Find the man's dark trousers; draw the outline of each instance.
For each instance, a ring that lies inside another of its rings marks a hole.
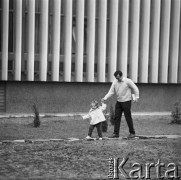
[[[131,101],[122,102],[118,102],[117,100],[115,107],[115,117],[114,121],[115,119],[114,130],[114,134],[119,136],[120,126],[122,114],[124,111],[124,113],[127,123],[129,130],[129,131],[131,134],[135,134],[135,130],[134,129],[132,117],[131,112]]]

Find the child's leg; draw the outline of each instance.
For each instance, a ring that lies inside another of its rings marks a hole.
[[[90,125],[89,127],[88,136],[90,136],[91,138],[93,130],[95,126],[94,125]]]
[[[97,124],[96,125],[96,126],[98,134],[99,137],[102,138],[102,128],[101,124],[102,126],[101,122]]]

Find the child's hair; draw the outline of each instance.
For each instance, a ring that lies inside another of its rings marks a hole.
[[[94,100],[90,103],[93,104],[93,103],[97,106],[99,106],[99,104],[97,100]]]

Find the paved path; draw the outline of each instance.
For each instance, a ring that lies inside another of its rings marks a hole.
[[[0,144],[9,143],[28,143],[45,142],[55,142],[70,141],[74,141],[85,140],[87,139],[72,138],[68,138],[66,139],[30,139],[14,140],[4,140],[0,142]],[[162,135],[148,136],[138,135],[134,138],[130,140],[146,139],[166,139],[166,138],[170,139],[181,138],[181,136],[179,135]],[[112,139],[114,138],[103,137],[103,140],[123,140],[127,139],[123,137],[124,138],[119,137],[121,138],[116,138]],[[91,140],[96,140],[95,138]]]
[[[40,113],[40,117],[58,117],[69,118],[73,119],[72,118],[76,119],[76,117],[81,116],[87,114],[84,112],[80,112],[76,113]],[[20,118],[27,117],[34,117],[34,114],[32,113],[0,113],[0,118],[18,118],[22,117]],[[156,116],[171,115],[171,112],[133,112],[132,115],[135,116]]]

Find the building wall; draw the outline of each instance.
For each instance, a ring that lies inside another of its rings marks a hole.
[[[49,113],[61,113],[84,112],[88,112],[90,106],[90,102],[95,99],[100,100],[106,94],[110,87],[111,83],[70,83],[42,82],[15,82],[6,82],[6,112],[15,113],[31,113],[33,102],[37,105],[40,112]],[[140,83],[136,85],[138,85],[140,92],[140,98],[138,103],[133,103],[132,108],[133,112],[153,112],[172,111],[174,103],[181,98],[181,85],[175,84],[152,84]],[[116,101],[116,97],[113,97],[107,101],[109,110],[110,105],[114,105]]]
[[[113,74],[116,69],[120,69],[124,75],[130,77],[134,82],[141,83],[181,83],[181,47],[180,0],[39,0],[0,0],[0,80],[33,81],[48,81],[75,82],[110,82],[114,79]]]
[[[77,112],[86,111],[90,101],[95,98],[101,98],[107,91],[114,78],[113,73],[118,69],[122,71],[124,75],[132,79],[140,88],[141,95],[140,102],[134,105],[133,110],[138,111],[168,111],[175,100],[179,98],[179,93],[181,81],[181,0],[0,0],[0,99],[0,111],[7,112],[30,112],[32,103],[36,102],[42,112]],[[6,87],[4,90],[1,85],[6,82]]]

